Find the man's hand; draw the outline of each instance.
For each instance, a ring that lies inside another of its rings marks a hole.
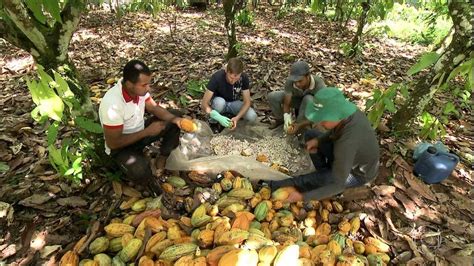
[[[227,117],[222,115],[218,112],[216,110],[212,110],[210,114],[210,117],[218,122],[223,126],[228,128],[228,127],[232,126],[232,124],[231,120]]]
[[[310,153],[316,153],[317,151],[317,147],[318,149],[319,142],[317,138],[313,138],[315,139],[311,139],[306,142],[306,150]]]
[[[237,124],[240,119],[241,118],[235,117],[234,116],[231,120],[232,125],[231,126],[231,130],[234,130],[236,128]]]
[[[162,121],[156,121],[152,123],[145,129],[146,131],[148,136],[152,136],[157,135],[166,127],[166,122]]]
[[[288,132],[289,127],[293,124],[291,116],[291,113],[284,113],[284,131],[287,132]]]
[[[290,203],[294,203],[299,201],[303,201],[303,196],[300,192],[296,190],[296,191],[291,192],[288,197],[285,201],[285,202]]]
[[[288,127],[287,134],[292,135],[297,134],[300,130],[302,126],[302,124],[298,123],[294,123],[292,124]]]

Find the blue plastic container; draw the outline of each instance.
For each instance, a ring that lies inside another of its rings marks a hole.
[[[415,164],[414,169],[414,173],[418,176],[425,182],[431,184],[438,183],[447,178],[452,172],[459,161],[459,158],[455,155],[450,153],[444,152],[439,152],[436,148],[431,146],[423,152]]]

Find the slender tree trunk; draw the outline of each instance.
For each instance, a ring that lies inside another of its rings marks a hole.
[[[79,23],[83,5],[80,0],[70,0],[66,5],[60,15],[63,23],[57,22],[52,26],[44,24],[37,20],[31,15],[29,10],[21,0],[3,0],[3,10],[5,14],[0,21],[0,38],[3,38],[12,44],[26,51],[32,55],[36,63],[42,65],[46,71],[51,74],[53,70],[63,69],[66,74],[66,79],[71,89],[79,99],[85,113],[93,112],[88,89],[80,80],[76,70],[69,58],[67,52],[71,38]]]
[[[352,41],[351,50],[349,54],[350,57],[354,56],[356,53],[363,31],[365,25],[367,20],[367,15],[370,8],[370,0],[365,1],[367,2],[361,2],[362,8],[362,12],[359,18],[358,23],[357,31]]]
[[[236,0],[225,0],[223,1],[223,5],[225,16],[225,25],[226,33],[228,40],[228,51],[226,57],[227,60],[233,57],[236,57],[238,53],[236,46],[237,42],[235,30],[235,15],[237,11],[237,9]]]
[[[343,8],[344,0],[337,0],[335,10],[335,15],[334,20],[337,21],[342,21],[342,20],[344,16],[343,12]]]
[[[444,50],[436,63],[429,70],[426,74],[414,82],[414,88],[408,99],[400,109],[395,113],[390,122],[390,126],[397,132],[407,132],[413,125],[414,121],[425,109],[428,104],[439,89],[438,84],[443,84],[454,69],[465,61],[473,57],[473,45],[471,37],[473,27],[470,22],[471,18],[470,12],[471,8],[467,1],[450,1],[448,5],[450,15],[452,19],[454,27],[454,32],[452,40],[448,47]]]

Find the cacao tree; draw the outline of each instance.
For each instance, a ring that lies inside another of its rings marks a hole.
[[[471,23],[472,16],[470,4],[467,0],[460,0],[458,1],[449,1],[448,5],[449,15],[453,22],[454,32],[452,36],[452,40],[448,46],[440,52],[433,51],[428,57],[423,58],[421,66],[426,66],[433,65],[425,73],[413,82],[413,89],[408,98],[389,121],[391,126],[395,131],[400,132],[408,131],[412,127],[415,120],[424,111],[428,104],[443,85],[446,86],[446,82],[453,76],[452,72],[464,63],[473,59],[473,52],[472,33],[473,27]],[[413,70],[411,74],[413,74],[425,67]],[[470,70],[472,76],[472,67]]]
[[[52,74],[51,70],[59,70],[66,74],[66,79],[71,89],[79,100],[84,111],[91,112],[92,108],[87,87],[81,82],[74,66],[68,56],[68,48],[72,37],[79,23],[84,7],[83,1],[77,0],[60,1],[42,0],[2,0],[0,3],[0,37],[6,40],[13,45],[31,54],[36,63],[43,66],[46,72]]]

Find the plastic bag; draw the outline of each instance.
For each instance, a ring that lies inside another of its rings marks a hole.
[[[211,144],[211,139],[215,136],[209,126],[204,121],[196,121],[198,128],[197,132],[193,133],[185,133],[181,138],[180,146],[173,151],[168,158],[165,169],[172,170],[188,171],[193,170],[204,171],[211,174],[217,174],[223,171],[230,170],[234,170],[253,180],[259,179],[268,180],[281,180],[291,177],[274,169],[263,163],[256,161],[254,157],[249,157],[235,154],[233,155],[223,155],[219,156],[215,154]],[[283,136],[282,130],[270,130],[265,124],[248,124],[240,120],[238,127],[233,131],[226,129],[218,135],[227,135],[239,140],[243,140],[249,143],[254,143],[268,136]],[[298,144],[296,137],[285,138],[290,144],[297,149],[298,153],[292,157],[292,160],[299,165],[302,171],[290,173],[292,175],[296,175],[308,173],[314,170],[309,154],[301,147]]]

